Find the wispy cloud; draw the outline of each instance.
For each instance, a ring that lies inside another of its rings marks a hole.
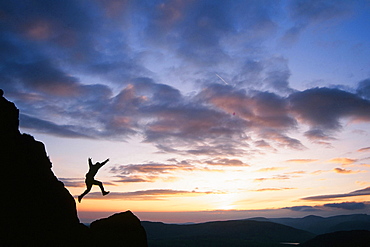
[[[327,200],[339,198],[343,198],[350,197],[359,196],[370,195],[370,187],[367,187],[367,188],[347,193],[341,194],[333,194],[323,195],[313,196],[302,198],[302,200],[309,200],[313,201],[318,200]]]
[[[231,159],[225,158],[221,158],[219,159],[215,159],[204,161],[202,161],[203,164],[212,165],[223,166],[227,166],[231,167],[236,166],[234,167],[242,166],[246,167],[249,166],[249,165],[238,159]]]
[[[269,167],[265,168],[262,168],[256,171],[259,172],[269,172],[283,170],[288,168],[286,167]]]
[[[315,159],[289,159],[291,160],[287,160],[286,162],[291,163],[296,163],[301,164],[315,162],[319,160]]]
[[[115,177],[118,179],[114,179],[113,182],[118,183],[133,183],[150,182],[154,182],[159,178],[156,176],[138,175],[130,175],[126,176],[122,175],[116,175]]]
[[[190,171],[194,169],[194,166],[186,164],[169,164],[153,163],[150,163],[146,164],[135,164],[123,165],[112,167],[110,171],[113,173],[125,174],[140,173],[148,174],[152,174],[156,175],[159,174],[167,173],[180,170]]]
[[[310,212],[321,211],[320,209],[314,206],[295,206],[291,207],[286,207],[282,209],[288,209],[293,211],[306,212]]]
[[[370,147],[366,147],[364,148],[358,149],[357,152],[370,152]]]
[[[327,170],[317,170],[310,173],[313,175],[319,175],[323,173],[330,172]]]
[[[350,174],[359,173],[366,172],[368,171],[360,170],[354,170],[339,168],[334,168],[333,171],[337,173],[344,174]]]
[[[332,163],[340,164],[345,166],[346,165],[350,165],[358,161],[356,160],[358,159],[342,158],[334,158],[332,159],[327,162]]]
[[[86,187],[84,179],[80,178],[57,178],[67,187]],[[105,185],[115,186],[117,184],[113,184],[115,183],[105,181],[104,184]]]
[[[340,203],[333,203],[325,204],[322,206],[329,207],[343,209],[350,210],[354,210],[363,209],[367,206],[364,203],[360,202],[344,202]]]
[[[274,191],[279,191],[288,190],[297,189],[295,188],[286,187],[284,188],[263,188],[254,190],[250,190],[250,191],[259,192]]]
[[[269,180],[286,180],[291,178],[290,176],[286,175],[275,175],[271,177],[257,178],[253,180],[256,182],[261,182]]]
[[[56,135],[57,136],[73,138],[89,138],[89,136],[84,134],[82,134],[87,132],[87,130],[82,130],[80,126],[64,125],[59,125],[52,122],[32,117],[25,114],[20,114],[20,127],[27,128],[35,128],[40,129],[40,132],[50,134]]]
[[[63,184],[67,187],[84,187],[85,185],[85,183],[83,179],[79,178],[58,178],[59,180],[63,182]]]
[[[290,27],[285,33],[282,38],[282,41],[286,44],[291,45],[299,39],[301,34],[304,30],[310,26],[312,26],[325,23],[326,21],[338,19],[351,14],[353,10],[353,5],[346,1],[329,1],[323,2],[301,1],[291,1],[288,6],[290,17],[295,24]]]
[[[151,190],[142,190],[130,192],[112,192],[108,195],[109,199],[116,200],[164,200],[170,197],[186,197],[197,196],[214,193],[218,193],[220,192],[204,191],[206,192],[192,191],[179,190],[163,189],[153,189]],[[87,194],[86,198],[103,199],[100,192],[95,192]]]
[[[148,163],[138,164],[118,165],[111,167],[110,171],[116,178],[114,182],[127,183],[154,182],[161,179],[165,180],[171,177],[171,179],[175,179],[179,177],[179,172],[191,172],[195,171],[216,172],[223,172],[222,167],[249,167],[249,165],[238,159],[219,158],[194,160],[190,159],[186,160],[180,160],[174,159],[169,159],[163,163],[150,162]]]
[[[188,172],[200,169],[195,166],[190,164],[185,161],[179,162],[175,160],[170,160],[173,161],[169,164],[161,163],[154,163],[154,162],[142,164],[137,164],[119,165],[113,166],[109,171],[114,174],[117,179],[113,180],[116,182],[125,183],[154,182],[160,179],[165,179],[173,176],[172,174],[182,171]]]
[[[290,172],[286,172],[285,174],[305,174],[308,172],[304,171],[294,171]]]

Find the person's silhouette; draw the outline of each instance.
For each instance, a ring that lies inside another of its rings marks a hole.
[[[95,164],[92,163],[92,159],[90,157],[88,160],[89,168],[89,170],[87,174],[86,175],[85,184],[86,182],[86,190],[79,196],[78,197],[78,201],[81,202],[82,198],[87,194],[89,193],[93,185],[98,185],[100,188],[103,195],[104,196],[108,194],[109,192],[110,191],[105,191],[103,186],[102,182],[99,181],[94,179],[95,176],[100,168],[104,165],[109,161],[109,158],[104,161],[100,163],[98,162]]]

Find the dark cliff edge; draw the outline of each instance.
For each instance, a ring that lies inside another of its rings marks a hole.
[[[109,224],[108,220],[97,221],[93,223],[91,229],[81,224],[77,216],[76,203],[73,197],[51,170],[52,165],[42,142],[36,141],[31,135],[19,133],[19,111],[14,104],[3,97],[3,92],[0,88],[0,162],[3,187],[2,194],[0,230],[1,231],[0,246],[97,246],[110,241],[110,246],[134,246],[132,242],[142,243],[136,246],[147,246],[145,230],[141,227],[140,220],[130,212],[125,212],[123,217],[113,217],[115,223]],[[108,239],[109,231],[115,232],[117,236],[131,236],[131,242],[125,245],[125,240],[113,242]],[[101,242],[97,241],[98,232],[105,232],[105,237],[101,236]],[[140,232],[140,234],[131,234],[134,232]],[[103,224],[99,222],[108,222],[108,224]]]

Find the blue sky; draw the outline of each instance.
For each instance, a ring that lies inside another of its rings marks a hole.
[[[112,192],[104,201],[94,192],[79,207],[80,212],[117,211],[130,207],[132,211],[149,212],[154,211],[275,210],[310,212],[306,207],[319,207],[321,213],[336,214],[368,210],[369,167],[370,77],[370,1],[359,1],[193,1],[189,0],[159,1],[100,0],[88,1],[17,1],[0,2],[0,85],[8,99],[14,102],[20,110],[20,127],[23,132],[30,133],[45,143],[53,164],[53,170],[75,196],[82,192],[87,157],[100,160],[110,157],[110,162],[99,174]],[[367,193],[359,195],[350,193],[363,190]]]

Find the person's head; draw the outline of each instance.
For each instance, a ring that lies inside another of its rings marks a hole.
[[[100,165],[100,162],[97,162],[96,165]]]
[[[0,90],[0,97],[3,97],[4,93],[4,92],[1,88]]]

